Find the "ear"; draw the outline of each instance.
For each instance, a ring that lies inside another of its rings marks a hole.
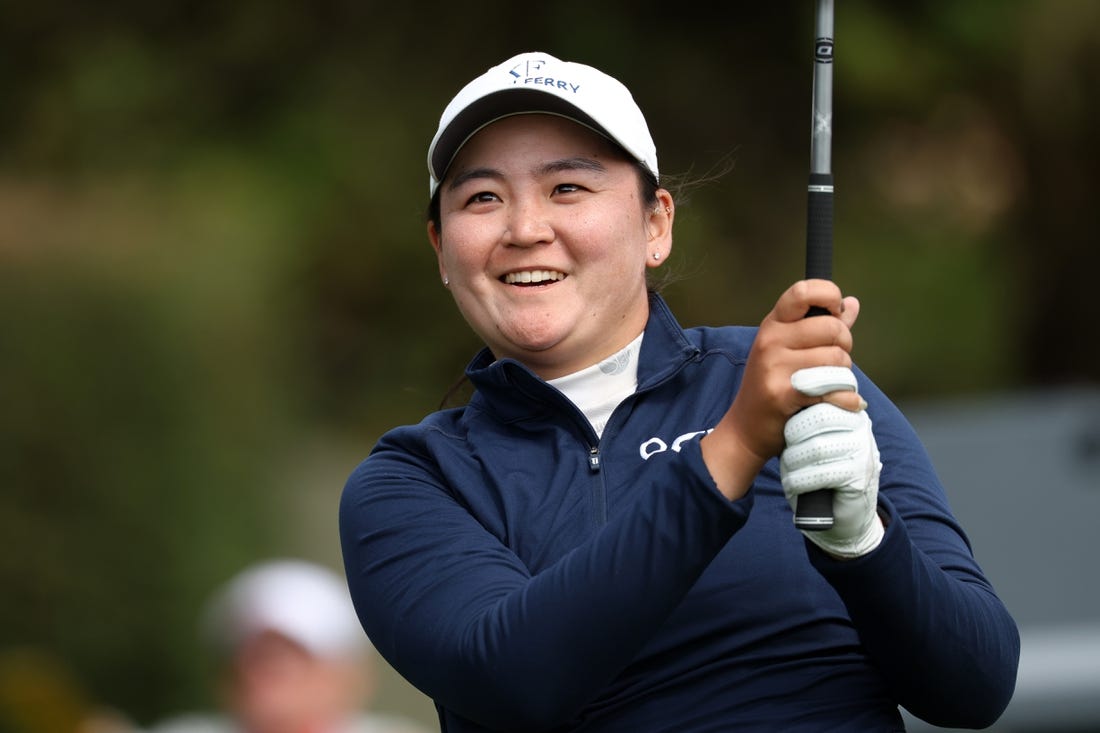
[[[446,284],[448,281],[443,261],[441,235],[434,222],[430,221],[427,224],[427,233],[429,241],[436,254],[437,258],[440,276],[441,280]]]
[[[656,191],[657,205],[647,213],[646,223],[648,236],[646,265],[650,267],[658,267],[668,259],[672,249],[672,233],[675,210],[675,206],[671,193],[665,189],[661,188]]]

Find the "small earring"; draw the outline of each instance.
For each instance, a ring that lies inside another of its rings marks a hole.
[[[652,256],[655,261],[659,261],[661,258],[661,254],[658,252],[654,252]]]
[[[446,276],[444,276],[442,282],[445,287],[449,286],[449,278]]]
[[[661,212],[661,208],[662,207],[658,206],[654,208],[653,213],[657,214]],[[672,210],[668,206],[664,207],[664,211],[666,214],[670,214]]]

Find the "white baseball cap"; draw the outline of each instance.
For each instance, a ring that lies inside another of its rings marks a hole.
[[[319,658],[331,659],[350,658],[369,650],[371,646],[358,621],[345,580],[327,568],[304,561],[288,559],[269,561],[250,567],[227,582],[209,603],[203,621],[204,632],[217,648],[230,654],[242,644],[264,632],[274,632],[300,645],[311,654]]]
[[[458,151],[477,132],[491,123],[508,116],[529,113],[555,114],[580,123],[618,144],[650,171],[655,179],[659,178],[656,148],[643,115],[628,89],[616,79],[590,66],[561,60],[543,52],[528,52],[517,55],[490,69],[466,85],[445,108],[428,152],[430,195],[434,194]]]

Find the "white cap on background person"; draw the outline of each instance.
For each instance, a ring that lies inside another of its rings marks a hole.
[[[466,85],[445,108],[428,153],[431,196],[435,192],[458,151],[478,131],[491,123],[508,116],[530,113],[554,114],[576,121],[616,143],[643,165],[655,178],[659,179],[656,149],[645,119],[629,90],[619,81],[599,70],[583,64],[563,61],[543,52],[530,52],[517,55],[490,69]]]
[[[246,569],[223,586],[209,604],[203,619],[204,631],[217,648],[229,655],[246,642],[265,632],[276,633],[299,645],[313,656],[330,659],[353,657],[370,650],[371,646],[358,621],[344,578],[325,567],[300,560],[272,560]]]

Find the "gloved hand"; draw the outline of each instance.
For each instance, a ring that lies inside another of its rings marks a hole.
[[[818,403],[798,412],[787,421],[784,431],[787,446],[780,455],[780,473],[785,494],[793,509],[800,494],[820,489],[833,489],[834,526],[829,530],[804,532],[805,536],[828,554],[841,558],[859,557],[873,550],[882,540],[884,529],[877,512],[877,494],[881,462],[870,419],[865,411],[851,412],[827,403]],[[796,387],[808,383],[817,384],[830,383],[834,388],[855,389],[855,377],[837,379],[836,366],[797,371],[792,380]]]

